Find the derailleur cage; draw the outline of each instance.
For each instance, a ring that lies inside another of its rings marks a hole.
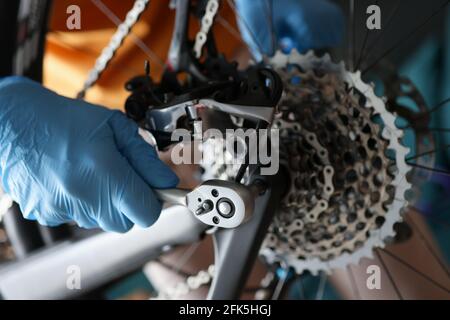
[[[251,67],[242,75],[241,80],[210,81],[194,88],[186,89],[181,93],[177,94],[166,90],[163,83],[155,85],[149,75],[135,77],[126,83],[126,88],[132,92],[126,101],[125,109],[129,117],[142,125],[153,134],[160,150],[175,142],[170,141],[171,132],[179,126],[179,120],[186,115],[187,110],[195,106],[199,106],[220,111],[255,122],[262,121],[270,124],[281,96],[283,88],[281,79],[275,71],[262,67]]]

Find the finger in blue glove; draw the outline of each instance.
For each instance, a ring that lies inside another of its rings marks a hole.
[[[79,100],[74,100],[60,96],[37,83],[21,77],[10,77],[0,81],[0,173],[4,190],[17,202],[26,218],[38,220],[42,224],[52,226],[74,220],[80,227],[91,228],[99,227],[107,231],[126,232],[135,224],[146,228],[158,219],[161,209],[161,205],[151,188],[169,188],[177,185],[179,179],[159,158],[154,148],[145,142],[139,134],[137,125],[118,111],[114,111]]]

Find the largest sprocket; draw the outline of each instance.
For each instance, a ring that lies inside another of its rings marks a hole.
[[[411,188],[406,176],[410,169],[405,159],[409,150],[401,144],[402,132],[395,125],[396,116],[387,111],[384,101],[375,95],[372,85],[365,84],[361,79],[359,72],[353,73],[347,71],[343,63],[334,64],[328,55],[318,57],[312,52],[302,55],[294,51],[287,56],[279,52],[266,63],[277,71],[283,80],[285,90],[279,105],[280,110],[273,123],[273,127],[280,130],[280,153],[284,164],[290,173],[290,190],[282,202],[281,207],[269,229],[260,254],[270,263],[280,262],[295,269],[298,274],[308,269],[313,274],[358,263],[362,257],[371,257],[374,248],[384,246],[385,242],[395,235],[394,224],[401,221],[402,210],[408,205],[404,194]],[[223,179],[232,178],[236,168],[215,157],[208,171]],[[213,147],[222,150],[219,144]]]

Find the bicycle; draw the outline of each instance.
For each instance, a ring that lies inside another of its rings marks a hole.
[[[148,68],[145,75],[131,79],[127,84],[130,94],[125,107],[128,116],[152,132],[159,148],[170,146],[169,132],[180,126],[195,132],[194,122],[198,117],[196,105],[212,110],[211,115],[220,114],[233,128],[272,126],[280,131],[283,141],[284,168],[272,176],[259,176],[257,166],[243,165],[235,169],[219,162],[211,163],[209,174],[223,181],[236,181],[226,185],[216,184],[202,185],[207,191],[194,190],[191,196],[202,198],[193,208],[168,207],[150,232],[136,229],[125,235],[97,234],[75,242],[67,241],[4,269],[0,276],[0,288],[4,297],[51,298],[68,298],[82,293],[66,290],[66,261],[74,261],[84,272],[84,292],[110,281],[117,273],[124,274],[178,245],[192,243],[210,233],[215,240],[215,265],[173,290],[172,295],[181,295],[213,280],[207,298],[216,299],[238,298],[255,259],[260,253],[268,265],[281,267],[298,275],[307,270],[315,274],[324,274],[334,267],[346,268],[350,263],[356,264],[376,247],[384,246],[385,241],[408,234],[409,228],[402,222],[401,212],[406,206],[405,192],[411,188],[410,181],[420,185],[434,164],[433,152],[434,140],[428,129],[428,119],[415,120],[427,114],[425,103],[414,85],[385,67],[378,69],[379,77],[388,85],[385,93],[389,101],[396,101],[399,96],[413,97],[420,109],[416,114],[402,105],[382,101],[358,74],[349,72],[343,64],[334,64],[328,55],[278,53],[259,66],[240,71],[217,52],[210,28],[218,9],[218,1],[198,1],[201,28],[192,46],[187,36],[188,19],[192,4],[188,1],[177,1],[175,28],[168,56],[168,67],[159,83],[155,83]],[[26,69],[13,50],[6,53],[12,63],[6,63],[1,69],[39,78],[41,72],[45,23],[50,1],[28,8],[37,22],[24,39],[25,43],[39,34],[37,54],[20,53],[33,58]],[[125,28],[119,28],[115,39],[99,58],[78,97],[82,98],[86,92],[99,78],[123,40],[148,4],[148,1],[136,1]],[[235,190],[234,199],[245,199],[245,208],[252,208],[250,197],[255,197],[254,209],[247,212],[251,217],[244,223],[244,218],[236,214],[229,218],[217,211],[206,209],[206,215],[191,214],[210,200],[214,209],[218,198],[212,194],[218,190]],[[395,123],[394,110],[417,132],[416,147],[417,162],[413,170],[399,138],[402,134]],[[287,277],[278,277],[275,272],[266,287],[270,297],[281,297],[291,283]],[[314,105],[295,110],[290,105],[314,103],[316,96],[331,104],[345,98],[349,108],[339,105],[328,111]],[[178,190],[161,193],[163,199],[180,203],[189,193]],[[349,226],[356,228],[346,244],[337,243],[333,236],[345,235]],[[346,207],[337,222],[328,222],[343,203]],[[189,74],[189,80],[182,84],[175,78],[180,71]],[[19,3],[2,4],[6,10],[19,11]],[[239,218],[232,228],[226,229],[222,222]],[[321,229],[325,224],[333,230],[331,235]],[[241,88],[258,84],[251,93]],[[306,155],[306,164],[297,160],[299,154]],[[283,190],[283,181],[290,181],[289,190]],[[303,96],[299,101],[291,98],[300,92]],[[387,156],[388,149],[395,153],[394,158]],[[8,27],[16,24],[2,19]],[[88,246],[96,256],[84,251]],[[342,158],[333,159],[333,154],[341,154]],[[117,255],[108,255],[112,247]],[[363,174],[363,181],[358,180],[357,174]],[[240,190],[243,179],[247,188]],[[274,115],[277,104],[281,112]],[[364,163],[368,158],[371,162],[366,168]],[[23,45],[23,51],[32,46]],[[372,120],[374,113],[381,115]],[[386,190],[376,195],[378,189]],[[285,92],[281,97],[282,84]]]

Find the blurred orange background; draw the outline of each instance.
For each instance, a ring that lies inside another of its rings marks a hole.
[[[81,89],[90,69],[94,66],[95,61],[116,30],[116,24],[90,0],[59,0],[53,2],[49,31],[44,62],[44,84],[51,89],[63,95],[70,97],[75,97],[77,92]],[[86,96],[86,100],[115,109],[122,109],[128,93],[124,89],[125,82],[134,76],[144,73],[144,61],[149,59],[151,66],[151,74],[154,79],[159,79],[168,50],[173,29],[175,10],[170,9],[168,0],[150,1],[149,6],[124,42],[95,86],[89,90]],[[217,38],[222,40],[218,43],[219,50],[228,57],[235,56],[242,43],[240,39],[223,25],[230,24],[234,30],[238,30],[232,9],[224,1],[219,12],[213,31]],[[127,13],[133,6],[134,0],[104,0],[100,1],[122,22]],[[81,10],[81,30],[68,30],[66,26],[67,18],[71,15],[65,12],[70,5],[78,5]],[[135,44],[136,38],[140,39],[158,58],[151,59],[144,51]],[[195,19],[190,19],[189,37],[193,39],[200,26]]]

